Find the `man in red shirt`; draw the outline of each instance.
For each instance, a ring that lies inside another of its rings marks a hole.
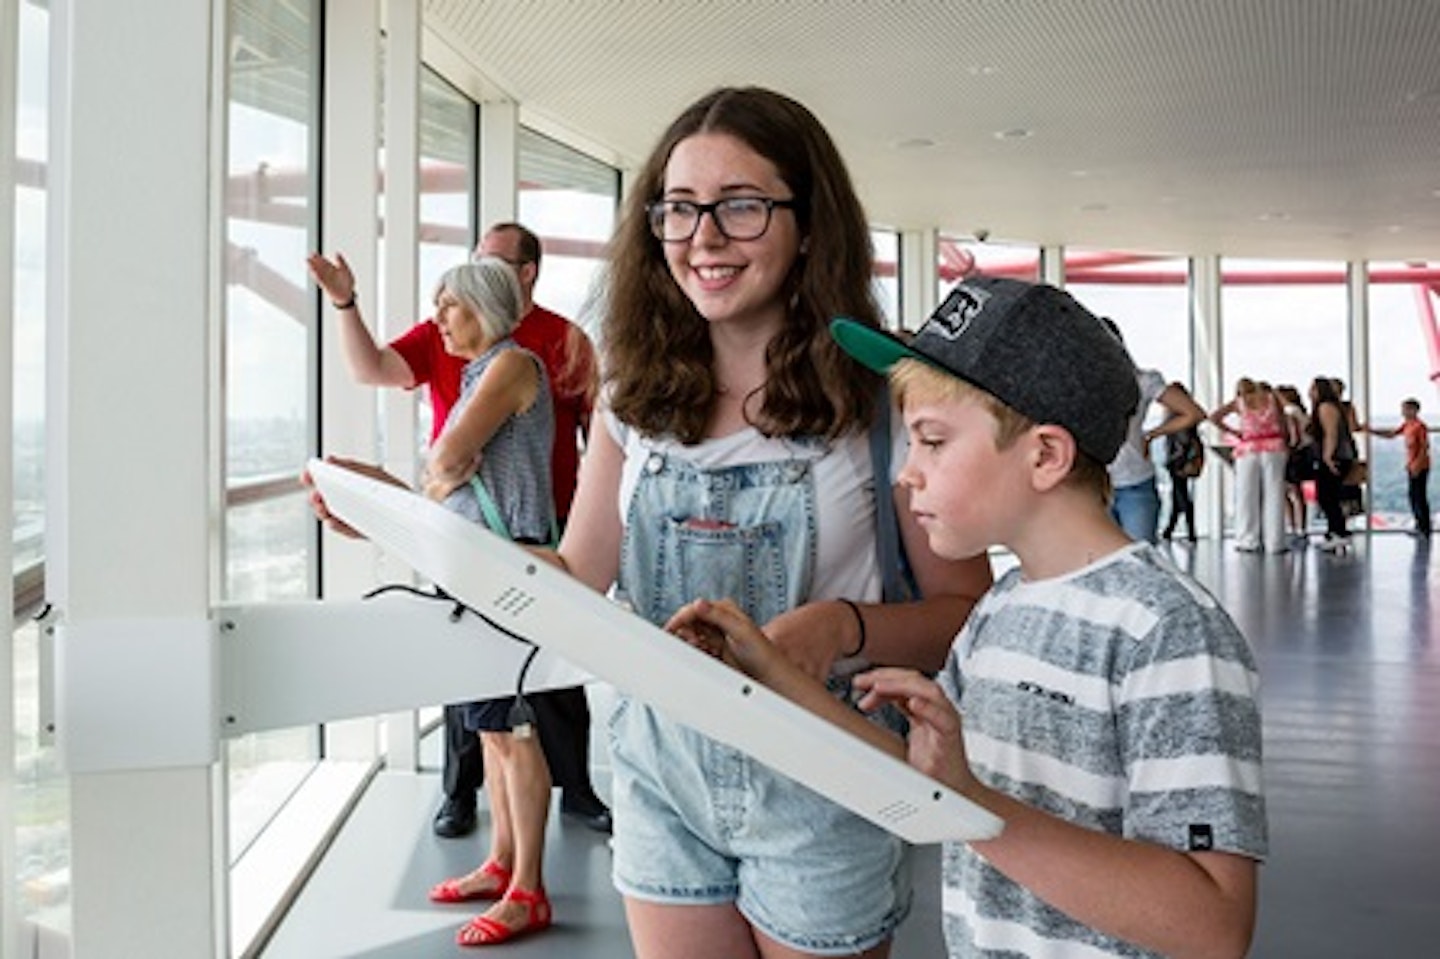
[[[555,437],[552,459],[552,479],[557,517],[563,527],[577,483],[579,451],[587,432],[597,378],[596,351],[583,331],[566,319],[533,303],[533,291],[539,272],[542,252],[539,237],[519,223],[505,222],[489,228],[474,253],[502,258],[515,269],[524,298],[524,317],[512,335],[518,344],[539,356],[546,369],[554,401]],[[385,346],[379,346],[353,306],[354,277],[341,255],[332,262],[316,254],[308,259],[313,277],[331,298],[339,314],[341,348],[353,376],[362,384],[410,389],[427,386],[432,410],[432,442],[459,396],[461,373],[467,361],[446,352],[436,324],[427,318]],[[610,831],[610,811],[594,792],[589,775],[590,712],[582,687],[527,695],[535,708],[542,744],[556,784],[562,788],[561,810],[599,831]],[[433,822],[436,833],[450,838],[469,834],[476,825],[476,791],[484,781],[478,737],[464,731],[459,710],[445,706],[446,748],[443,778],[445,799]]]
[[[1403,436],[1406,448],[1406,464],[1409,498],[1416,525],[1415,529],[1416,535],[1428,540],[1432,533],[1431,514],[1427,488],[1430,467],[1429,428],[1419,417],[1420,405],[1418,399],[1410,398],[1401,403],[1402,424],[1396,428],[1371,428],[1372,434],[1384,437]]]

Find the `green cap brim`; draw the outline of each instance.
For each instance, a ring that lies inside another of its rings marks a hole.
[[[836,317],[830,324],[831,335],[843,350],[863,365],[881,374],[886,374],[899,360],[907,358],[926,360],[894,335],[865,325],[845,317]]]

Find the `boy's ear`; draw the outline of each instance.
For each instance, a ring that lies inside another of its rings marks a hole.
[[[1063,427],[1050,424],[1041,424],[1032,429],[1031,471],[1032,487],[1038,492],[1046,492],[1063,483],[1070,473],[1075,462],[1078,451],[1073,436]]]

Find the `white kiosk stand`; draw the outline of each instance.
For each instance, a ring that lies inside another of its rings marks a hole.
[[[482,630],[494,634],[485,645],[493,655],[498,649],[517,665],[525,650],[513,637],[523,637],[712,738],[738,749],[913,843],[989,838],[999,833],[1003,823],[992,814],[897,759],[811,713],[645,621],[511,543],[409,491],[317,460],[308,468],[330,511],[475,611],[489,623],[465,634],[476,643]],[[574,683],[578,674],[556,661],[546,664],[546,682],[527,682],[527,688]]]

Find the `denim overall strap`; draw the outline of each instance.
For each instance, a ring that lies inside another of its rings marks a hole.
[[[868,436],[874,476],[878,563],[881,572],[883,597],[886,602],[903,602],[921,599],[921,593],[905,553],[889,479],[892,452],[890,402],[887,388],[877,408]]]
[[[740,752],[673,721],[636,699],[620,695],[609,720],[615,833],[613,867],[616,886],[626,895],[669,904],[734,902],[747,919],[771,937],[799,952],[835,955],[859,954],[888,938],[909,907],[910,889],[904,847],[893,835]],[[629,456],[645,456],[628,503],[618,585],[621,597],[650,622],[663,623],[680,606],[698,597],[729,597],[762,624],[810,599],[818,546],[817,498],[812,463],[799,458],[710,469],[701,468],[675,453],[627,446]]]

